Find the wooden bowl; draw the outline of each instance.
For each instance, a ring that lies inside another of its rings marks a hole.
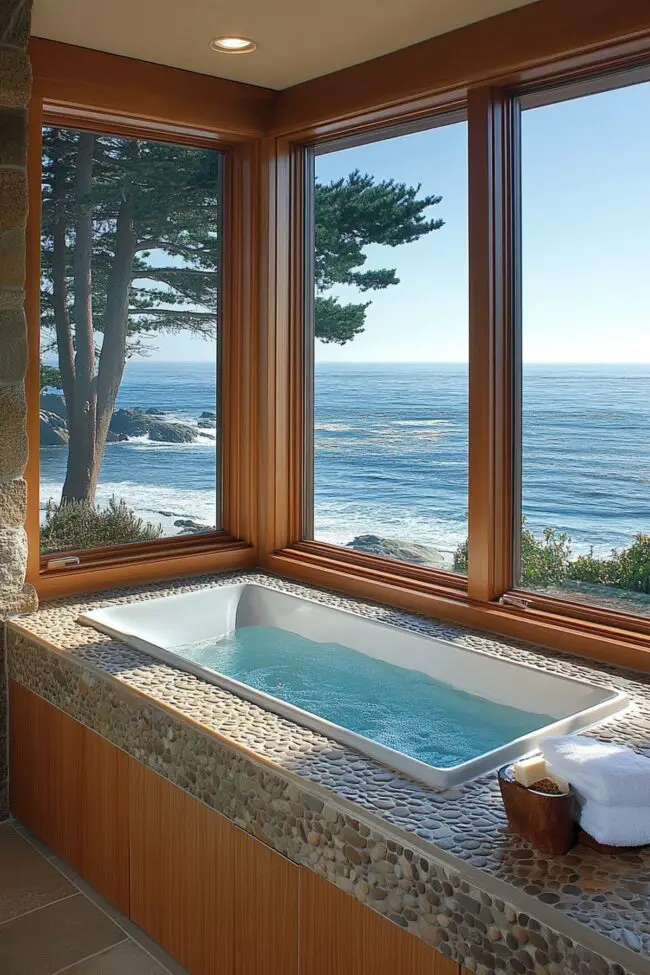
[[[524,787],[515,780],[512,764],[501,768],[498,773],[499,784],[509,824],[512,830],[531,842],[541,852],[552,855],[562,855],[569,851],[576,843],[576,805],[575,794],[571,788],[567,793],[551,794]]]

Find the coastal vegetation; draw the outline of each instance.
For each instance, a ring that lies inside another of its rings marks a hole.
[[[527,528],[523,518],[521,538],[521,584],[528,588],[560,587],[572,583],[585,583],[605,586],[638,593],[650,594],[650,534],[635,534],[633,543],[628,548],[612,549],[609,557],[594,556],[593,547],[588,554],[572,557],[572,540],[568,534],[559,532],[552,528],[545,528],[540,539]],[[463,574],[467,574],[468,558],[468,544],[466,540],[457,549],[454,555],[454,571]]]
[[[52,552],[89,549],[138,542],[152,541],[162,536],[161,528],[138,517],[123,501],[111,498],[107,507],[100,509],[78,501],[70,501],[63,506],[48,502],[45,513],[45,522],[41,529],[41,545],[44,552]]]

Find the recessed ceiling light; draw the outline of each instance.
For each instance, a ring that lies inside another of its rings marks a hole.
[[[211,39],[210,45],[211,49],[217,52],[232,54],[240,54],[249,53],[255,51],[257,47],[256,42],[248,38],[235,36],[224,36]]]

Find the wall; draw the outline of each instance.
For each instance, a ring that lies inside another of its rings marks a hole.
[[[2,620],[12,614],[30,611],[37,607],[34,589],[25,585],[27,542],[24,526],[26,514],[26,485],[22,476],[27,458],[26,413],[24,381],[27,357],[27,332],[23,306],[25,278],[25,230],[27,214],[26,150],[27,146],[26,110],[31,87],[31,68],[25,50],[29,35],[32,0],[2,0],[0,15],[0,628],[0,821],[8,816],[6,744],[7,708],[4,627]]]

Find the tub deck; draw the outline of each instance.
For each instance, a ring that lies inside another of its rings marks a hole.
[[[611,859],[579,846],[564,857],[544,858],[520,837],[508,833],[495,775],[490,774],[454,788],[438,790],[423,785],[335,741],[75,622],[82,612],[236,583],[255,583],[289,595],[305,595],[324,606],[343,609],[365,619],[397,625],[413,633],[444,640],[501,661],[530,664],[544,671],[627,693],[630,707],[589,733],[650,752],[650,676],[509,642],[256,573],[180,581],[45,603],[37,614],[10,622],[8,646],[9,677],[53,703],[297,863],[304,864],[424,940],[476,970],[498,971],[521,950],[530,955],[531,967],[580,975],[586,970],[612,975],[648,972],[650,964],[650,851],[630,851]]]

